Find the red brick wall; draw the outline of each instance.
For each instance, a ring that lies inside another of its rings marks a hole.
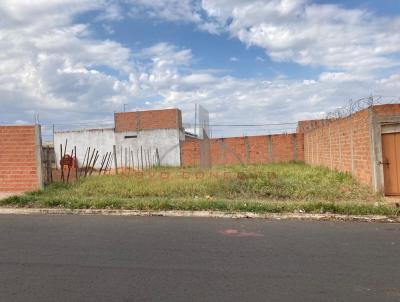
[[[154,129],[182,128],[182,120],[181,111],[178,109],[166,109],[162,110],[153,110],[145,111],[129,112],[115,113],[115,128],[116,132],[133,131],[139,130]]]
[[[304,160],[304,134],[302,133],[297,133],[296,137],[297,147],[297,160]]]
[[[248,160],[249,158],[249,163],[264,163],[269,162],[269,156],[268,137],[266,136],[250,136],[245,139],[245,143],[247,138],[247,144],[249,152],[249,153]],[[246,157],[246,153],[244,153],[245,158]]]
[[[331,120],[324,123],[320,123],[317,128],[304,132],[304,159],[306,163],[325,166],[338,171],[346,172],[350,172],[357,178],[359,182],[368,185],[372,182],[370,141],[369,128],[369,111],[366,109],[355,113],[349,117]]]
[[[200,165],[200,140],[187,138],[186,139],[180,146],[181,150],[181,161],[183,165],[188,166],[196,166]]]
[[[297,131],[299,133],[303,133],[311,130],[317,127],[320,127],[324,125],[327,121],[326,119],[321,119],[319,120],[306,120],[300,121],[298,122]]]
[[[272,138],[272,143],[273,147],[272,158],[274,162],[283,162],[296,159],[295,158],[294,152],[293,135],[273,135]]]
[[[212,165],[248,163],[286,162],[293,160],[303,160],[303,134],[298,134],[267,135],[259,136],[235,137],[212,139],[208,140],[211,160]],[[194,166],[200,164],[200,154],[201,144],[206,144],[208,141],[195,139],[187,139],[181,146],[181,157],[182,165],[187,166]],[[270,141],[272,144],[272,152],[270,152]]]
[[[373,106],[373,111],[375,115],[380,116],[394,116],[394,115],[398,116],[400,113],[400,104],[386,104],[384,105],[377,105]]]
[[[0,126],[0,192],[22,192],[40,189],[41,185],[41,181],[39,181],[39,176],[41,175],[38,170],[37,157],[37,142],[36,140],[39,128],[32,126]]]
[[[115,113],[114,117],[115,121],[115,131],[118,132],[133,131],[137,130],[136,112],[122,112],[120,113]]]

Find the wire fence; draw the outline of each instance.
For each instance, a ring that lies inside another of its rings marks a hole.
[[[395,103],[400,103],[400,97],[396,97],[390,98],[392,97],[378,96],[371,96],[373,95],[355,100],[349,100],[345,106],[337,108],[336,110],[327,113],[325,117],[326,119],[339,118],[343,118],[348,116],[356,112],[367,108],[374,105],[386,104]]]
[[[324,118],[315,123],[312,123],[307,126],[309,130],[321,127],[321,126],[326,125],[338,119],[342,119],[348,117],[357,112],[365,109],[375,105],[396,104],[400,103],[400,97],[388,96],[375,95],[375,96],[371,95],[371,96],[366,97],[355,100],[349,100],[345,106],[339,107],[332,111],[326,113]]]
[[[45,183],[48,184],[55,182],[67,182],[75,180],[95,174],[101,175],[112,174],[128,174],[136,172],[148,170],[160,165],[160,157],[158,148],[144,148],[143,146],[131,147],[125,147],[113,145],[113,148],[106,152],[100,148],[91,146],[69,145],[67,138],[64,144],[60,144],[59,148],[50,146],[43,146],[43,159],[42,163],[45,174]],[[82,153],[83,149],[86,152]]]
[[[80,122],[62,123],[41,123],[42,143],[54,143],[54,133],[56,132],[69,131],[73,131],[89,129],[101,129],[114,128],[114,121],[109,121],[105,120],[105,121]]]
[[[284,123],[276,123],[254,124],[213,124],[209,125],[210,138],[217,138],[229,136],[248,136],[252,135],[292,133],[296,132],[297,122],[286,122]],[[81,130],[90,129],[101,129],[114,128],[114,124],[113,121],[110,122],[75,123],[53,124],[46,123],[41,125],[42,139],[43,143],[53,143],[54,139],[54,133],[56,132]],[[185,130],[192,133],[191,129],[194,129],[194,124],[188,123],[184,123],[183,126]]]
[[[287,122],[283,123],[277,123],[255,124],[209,124],[209,138],[218,138],[230,136],[230,137],[241,136],[246,136],[266,134],[276,134],[291,133],[296,131],[297,122]],[[184,128],[189,130],[193,129],[194,125],[189,123],[184,123]]]
[[[288,121],[290,122],[251,124],[242,123],[234,124],[209,124],[209,138],[217,138],[233,136],[241,136],[262,135],[279,134],[292,133],[296,132],[298,121]],[[373,95],[355,100],[349,100],[346,105],[326,113],[325,116],[316,123],[309,125],[312,129],[331,122],[332,120],[347,117],[356,112],[374,105],[400,103],[400,97],[396,96]],[[114,120],[107,120],[100,120],[76,122],[53,123],[49,122],[41,123],[42,141],[46,144],[54,142],[54,132],[90,129],[97,129],[114,128]],[[184,123],[183,126],[187,132],[195,134],[197,125],[192,123]]]

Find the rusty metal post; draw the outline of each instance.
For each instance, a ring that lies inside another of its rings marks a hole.
[[[117,159],[116,149],[116,145],[113,145],[114,160],[115,172],[117,174],[118,174]]]
[[[50,149],[48,146],[46,149],[46,153],[47,173],[47,182],[48,184],[52,183],[52,170],[50,154]]]

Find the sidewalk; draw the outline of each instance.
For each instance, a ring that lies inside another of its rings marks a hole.
[[[53,208],[22,208],[0,207],[0,214],[8,215],[12,214],[21,215],[44,214],[57,215],[94,215],[117,216],[153,216],[176,217],[191,217],[214,218],[248,218],[280,220],[305,220],[328,221],[347,221],[370,222],[395,223],[400,223],[400,217],[390,217],[382,215],[352,215],[332,214],[328,213],[322,214],[296,213],[266,213],[262,214],[249,212],[234,212],[212,211],[154,211],[103,209],[75,209]]]

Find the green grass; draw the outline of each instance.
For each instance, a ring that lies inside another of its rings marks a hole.
[[[300,211],[308,213],[375,214],[398,216],[398,209],[385,205],[381,197],[371,192],[369,188],[359,185],[349,174],[334,172],[322,167],[312,167],[299,162],[283,164],[254,165],[242,166],[222,166],[202,171],[197,168],[166,168],[162,167],[142,173],[135,173],[120,175],[94,176],[82,179],[72,184],[57,183],[49,186],[43,191],[31,192],[21,196],[14,196],[0,201],[0,205],[35,207],[93,208],[133,209],[142,210],[214,210],[230,212],[282,213]]]

